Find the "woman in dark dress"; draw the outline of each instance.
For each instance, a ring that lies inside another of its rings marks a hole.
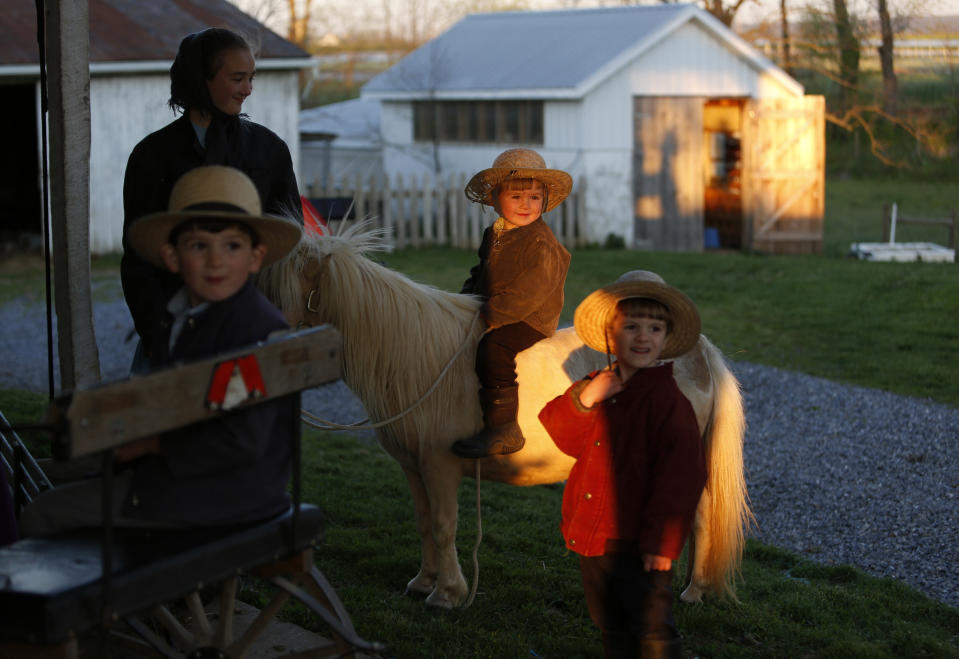
[[[243,101],[252,93],[255,63],[251,48],[240,35],[224,28],[210,28],[184,37],[171,69],[171,95],[168,103],[173,111],[182,115],[163,128],[147,136],[133,150],[128,160],[124,183],[124,252],[121,264],[121,277],[124,295],[141,341],[134,362],[134,371],[145,363],[142,347],[151,345],[151,330],[157,326],[157,314],[179,286],[176,278],[140,259],[128,245],[126,231],[134,221],[146,214],[165,210],[173,185],[185,172],[202,165],[227,165],[241,170],[252,179],[259,193],[265,213],[296,218],[302,225],[302,210],[290,152],[285,142],[266,127],[251,121],[241,114]]]

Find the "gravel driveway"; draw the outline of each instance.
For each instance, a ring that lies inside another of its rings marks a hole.
[[[731,365],[742,384],[747,409],[746,464],[748,486],[758,526],[751,534],[762,542],[791,550],[824,564],[853,564],[872,574],[898,579],[942,602],[959,607],[959,409],[927,401],[859,387],[848,386],[794,372],[737,361]],[[0,387],[47,392],[45,311],[41,300],[19,299],[0,308]],[[133,354],[132,321],[116,285],[107,283],[94,290],[95,304],[95,322],[103,380],[119,379],[126,374]],[[317,415],[343,424],[365,419],[365,410],[341,381],[305,393],[303,406]]]

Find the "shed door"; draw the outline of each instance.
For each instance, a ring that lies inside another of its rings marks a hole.
[[[633,166],[634,188],[634,247],[662,250],[701,250],[703,246],[703,108],[704,98],[635,97],[634,102],[634,145]]]
[[[824,203],[824,96],[806,96],[802,98],[754,99],[747,101],[744,114],[742,151],[743,173],[744,244],[757,250],[778,253],[804,253],[821,252],[822,246]]]

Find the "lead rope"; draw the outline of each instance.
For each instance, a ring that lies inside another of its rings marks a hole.
[[[477,459],[475,462],[476,500],[477,522],[477,535],[472,554],[473,564],[474,569],[473,574],[473,582],[470,594],[463,608],[469,608],[472,604],[475,598],[478,587],[479,573],[478,552],[482,537],[481,503],[480,488],[480,480],[481,460]]]
[[[303,422],[315,428],[323,430],[361,430],[376,429],[394,422],[408,414],[430,396],[469,343],[472,335],[472,330],[479,316],[479,310],[474,315],[463,341],[426,392],[404,410],[388,419],[372,424],[365,423],[369,419],[353,424],[344,425],[323,419],[301,408],[301,418]]]

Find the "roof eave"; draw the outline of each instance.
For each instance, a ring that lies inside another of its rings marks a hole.
[[[431,90],[427,91],[411,90],[399,90],[361,91],[361,98],[372,100],[387,101],[413,101],[434,100],[439,101],[462,100],[480,101],[485,100],[582,100],[582,95],[577,89],[571,88],[517,88],[500,90],[479,89],[459,90]]]
[[[95,75],[169,73],[172,60],[148,60],[140,61],[90,62],[90,75]],[[313,66],[312,58],[272,58],[256,60],[257,71],[270,71],[299,70]],[[0,77],[39,77],[40,73],[39,64],[22,64],[18,65],[0,65]]]

